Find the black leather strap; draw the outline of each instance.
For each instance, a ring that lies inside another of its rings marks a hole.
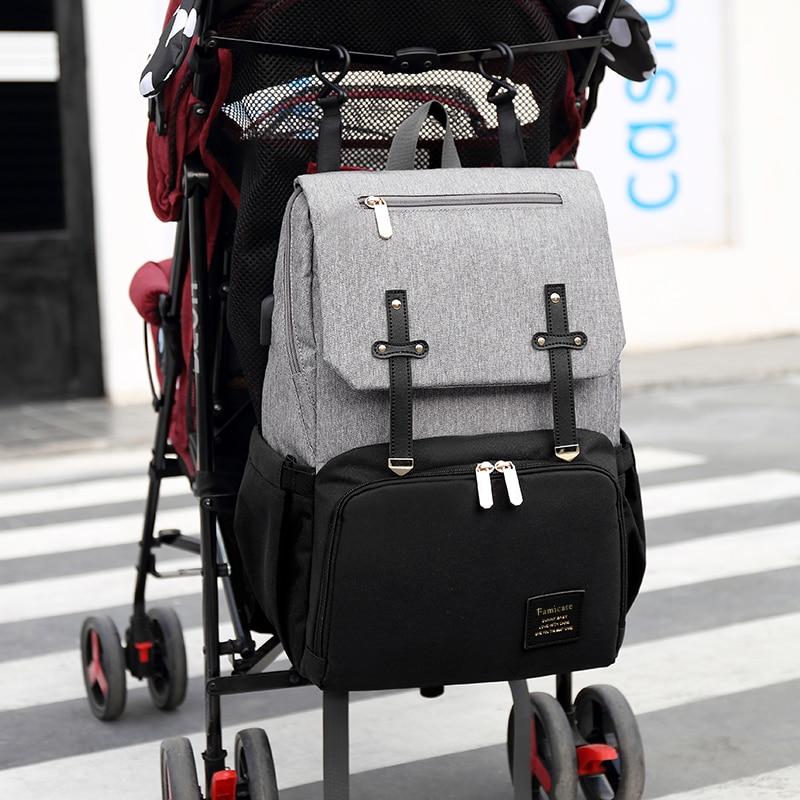
[[[573,461],[580,453],[577,435],[571,350],[569,345],[539,348],[547,350],[550,364],[553,404],[553,418],[555,455],[565,461]],[[549,284],[544,287],[544,299],[546,307],[547,333],[555,337],[562,337],[566,342],[571,336],[573,340],[579,335],[569,333],[565,284]],[[536,338],[533,347],[537,347]]]
[[[501,162],[503,167],[519,168],[527,166],[527,159],[520,124],[514,107],[513,96],[503,93],[493,100],[497,109],[499,142],[501,157]]]
[[[346,95],[338,93],[333,93],[326,96],[320,97],[317,101],[323,112],[319,127],[317,151],[317,171],[321,173],[340,170],[341,164],[342,138],[342,127],[341,108],[346,99]]]
[[[372,350],[374,357],[388,359],[390,372],[390,423],[389,468],[401,477],[413,469],[414,464],[412,447],[413,439],[413,394],[410,358],[424,358],[428,352],[428,345],[423,340],[410,342],[407,298],[405,290],[387,290],[385,296],[388,330],[388,342],[374,342]]]

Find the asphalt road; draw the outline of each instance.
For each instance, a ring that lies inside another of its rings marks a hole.
[[[630,616],[627,639],[617,665],[600,673],[575,677],[579,683],[615,683],[625,692],[638,714],[649,760],[646,797],[676,800],[776,800],[800,797],[800,386],[800,380],[787,378],[747,384],[660,389],[627,397],[622,420],[637,447],[648,519],[649,569],[643,591]],[[111,796],[118,800],[159,796],[158,745],[165,736],[189,735],[199,744],[203,727],[198,580],[154,582],[150,598],[178,609],[187,632],[191,680],[188,699],[180,710],[165,714],[153,710],[146,689],[130,678],[127,711],[119,722],[104,725],[90,716],[84,695],[76,641],[82,620],[88,613],[107,612],[124,628],[130,599],[147,460],[146,449],[129,444],[117,450],[113,441],[76,455],[24,455],[1,465],[0,516],[0,788],[9,796],[51,798]],[[412,691],[353,698],[351,751],[354,798],[452,798],[481,800],[511,797],[503,743],[510,696],[503,685],[450,688],[441,700],[424,700]],[[283,800],[321,797],[320,693],[306,688],[230,699],[223,706],[226,732],[259,724],[271,735]],[[191,498],[180,480],[168,492],[159,526],[197,530]]]

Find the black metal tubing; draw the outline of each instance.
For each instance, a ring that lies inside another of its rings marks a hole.
[[[177,227],[170,285],[170,294],[162,310],[162,320],[166,344],[163,366],[163,387],[159,402],[157,423],[149,472],[149,483],[137,569],[130,633],[131,643],[150,641],[150,628],[145,605],[145,593],[147,577],[152,565],[152,551],[155,544],[155,522],[160,493],[161,479],[175,475],[174,464],[168,460],[168,432],[178,373],[181,368],[179,319],[181,310],[181,296],[187,269],[187,216],[184,211]],[[137,677],[146,672],[132,652],[128,661]]]
[[[556,698],[564,710],[571,723],[574,721],[573,686],[572,673],[563,673],[556,675]]]
[[[254,674],[234,675],[214,678],[206,681],[206,696],[216,698],[218,703],[221,695],[249,693],[311,685],[309,681],[302,677],[295,670],[282,670]]]
[[[232,37],[220,36],[211,30],[203,42],[204,47],[210,49],[250,49],[270,55],[285,56],[313,60],[325,58],[331,55],[331,48],[296,45]],[[597,51],[611,40],[606,32],[597,35],[580,38],[561,39],[511,46],[515,56],[531,55],[593,48]],[[502,54],[491,48],[440,53],[435,68],[451,65],[469,63],[477,60],[501,58]],[[388,54],[354,51],[349,51],[353,62],[387,68],[396,63],[396,54]]]
[[[576,94],[579,104],[583,95],[590,83],[598,63],[600,55],[601,47],[610,42],[610,37],[607,33],[610,24],[617,12],[622,0],[607,0],[600,14],[600,30],[606,32],[605,36],[607,40],[603,45],[596,47],[592,54],[582,78],[576,88]]]
[[[211,354],[207,339],[211,320],[206,241],[205,201],[210,185],[210,176],[198,159],[189,159],[184,167],[184,190],[188,215],[192,307],[194,338],[192,371],[194,378],[196,411],[197,471],[209,473],[214,470],[214,443],[211,401]],[[217,680],[220,674],[217,542],[217,517],[213,496],[200,496],[200,535],[203,572],[202,587],[203,629],[205,661],[205,677],[207,682]],[[203,754],[207,792],[209,796],[213,774],[225,768],[226,751],[222,748],[221,712],[219,696],[206,693],[206,749]]]

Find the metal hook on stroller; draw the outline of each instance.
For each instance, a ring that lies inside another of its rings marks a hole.
[[[323,71],[325,59],[317,58],[314,63],[314,73],[323,85],[317,97],[317,102],[323,112],[319,127],[317,158],[317,172],[337,171],[341,166],[342,128],[341,109],[348,98],[348,94],[341,84],[350,69],[351,59],[350,53],[341,45],[331,45],[330,50],[338,66],[338,72],[332,79],[327,77]]]
[[[527,159],[520,124],[515,112],[514,101],[518,92],[517,87],[508,79],[514,70],[515,58],[513,49],[506,43],[498,42],[491,45],[492,51],[498,51],[504,60],[503,72],[498,75],[491,73],[487,68],[488,58],[477,58],[477,68],[482,77],[492,83],[486,98],[497,108],[499,141],[502,165],[506,167],[527,167]]]

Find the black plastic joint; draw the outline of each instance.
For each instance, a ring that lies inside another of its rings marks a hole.
[[[386,68],[387,73],[417,74],[437,69],[441,64],[440,54],[433,48],[413,47],[397,50],[393,59]]]

